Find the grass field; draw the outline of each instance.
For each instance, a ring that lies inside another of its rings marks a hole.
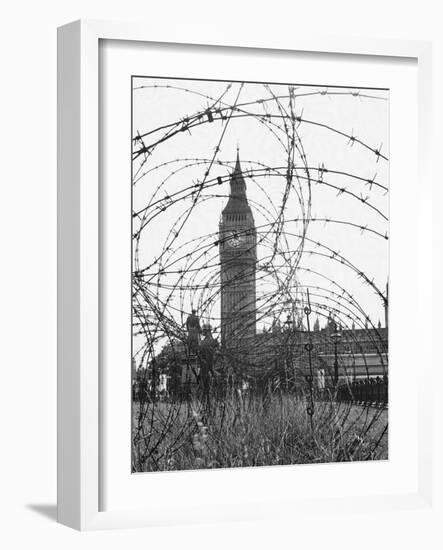
[[[311,424],[306,411],[306,402],[293,396],[274,396],[267,400],[257,397],[243,399],[234,395],[207,408],[197,401],[174,403],[162,402],[141,404],[135,403],[133,413],[133,472],[155,471],[278,465],[388,459],[388,411],[375,408],[329,402],[317,402]]]

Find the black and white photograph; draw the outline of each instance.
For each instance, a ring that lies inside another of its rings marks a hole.
[[[137,75],[132,77],[131,194],[132,214],[132,355],[128,362],[132,369],[131,465],[132,473],[383,460],[388,460],[389,186],[389,89],[352,88],[352,74],[342,88],[321,83],[230,82]]]

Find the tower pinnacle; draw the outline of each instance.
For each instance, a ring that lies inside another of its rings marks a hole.
[[[230,178],[230,186],[229,199],[223,211],[223,214],[230,214],[228,213],[237,214],[244,213],[252,216],[252,212],[247,200],[246,189],[246,183],[243,176],[239,153],[239,148],[237,148],[237,153],[235,166]]]

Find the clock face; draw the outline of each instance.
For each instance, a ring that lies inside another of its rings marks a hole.
[[[245,239],[244,236],[239,235],[236,231],[232,231],[228,233],[227,238],[227,242],[228,246],[235,248],[237,248],[241,245],[242,245]]]

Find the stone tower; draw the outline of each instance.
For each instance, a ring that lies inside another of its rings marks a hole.
[[[223,345],[235,347],[247,344],[253,340],[256,330],[256,231],[252,211],[248,203],[246,192],[246,184],[243,176],[237,149],[237,158],[235,167],[230,179],[230,192],[228,201],[222,212],[219,227],[219,242],[221,274],[221,337]]]

